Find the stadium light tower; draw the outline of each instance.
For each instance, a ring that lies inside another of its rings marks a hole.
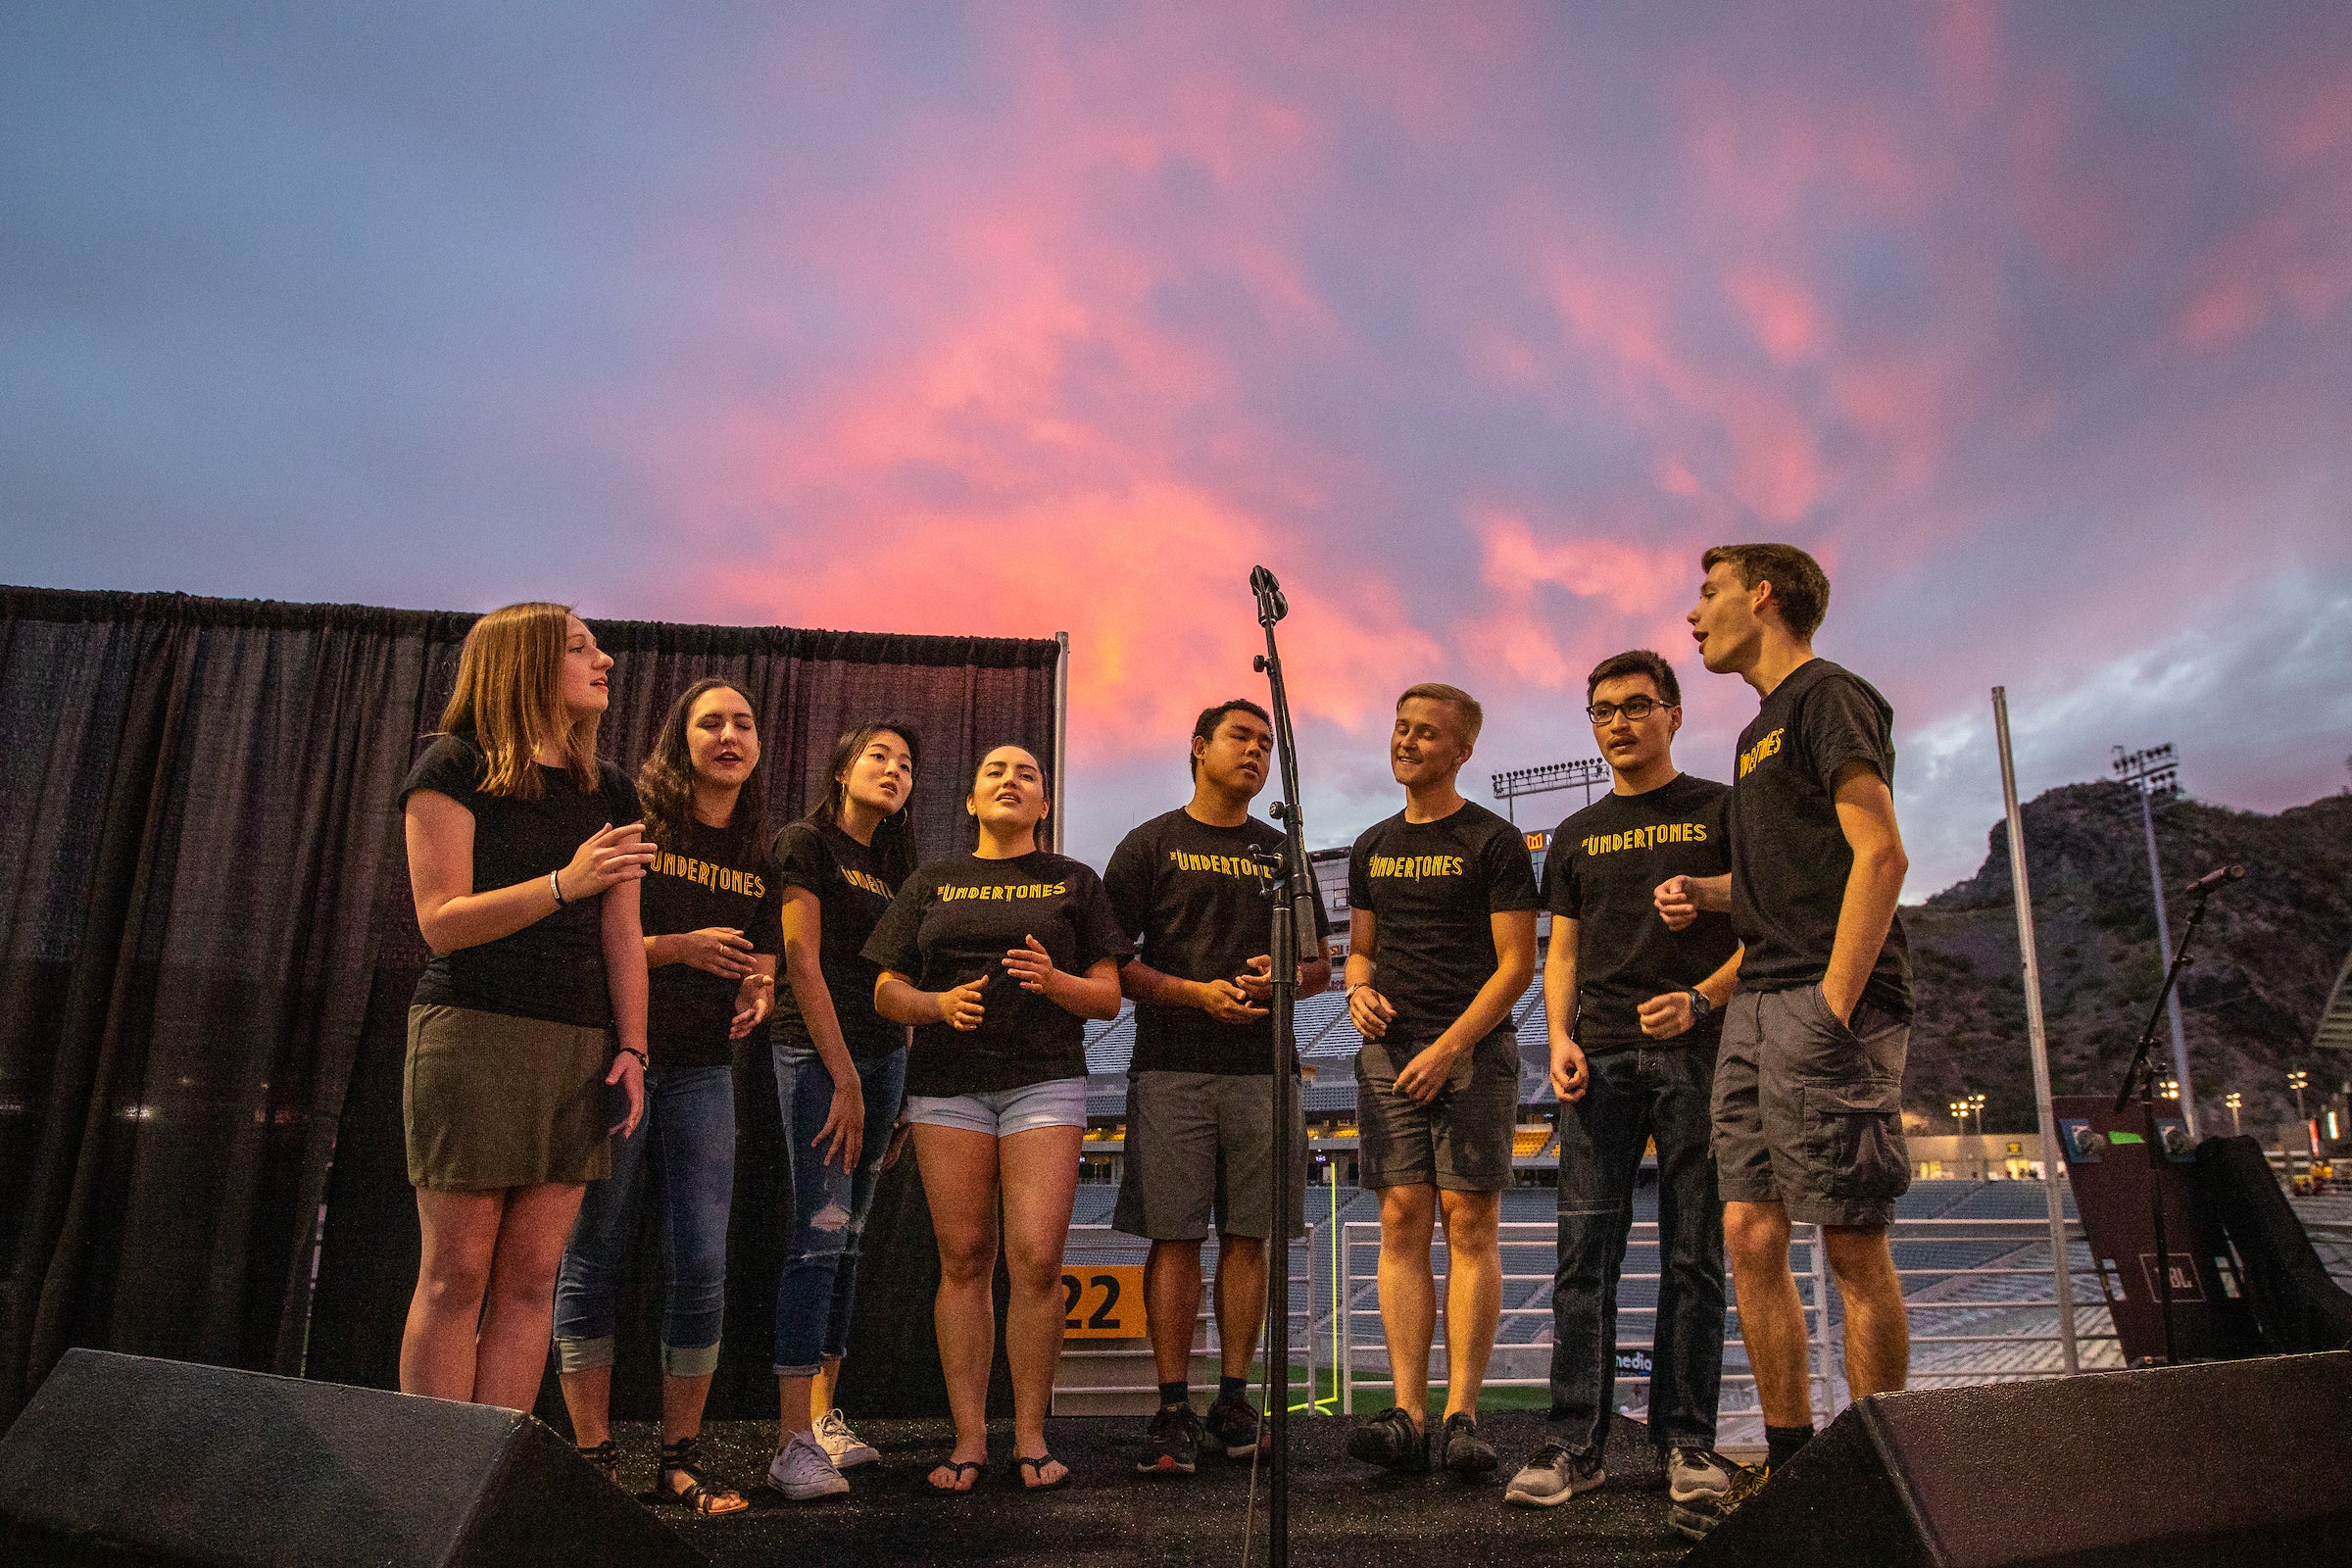
[[[2160,965],[2170,959],[2172,952],[2162,877],[2153,826],[2153,809],[2179,797],[2178,760],[2174,745],[2169,743],[2129,753],[2122,745],[2112,748],[2112,768],[2118,779],[2136,793],[2142,806],[2143,827],[2153,889]],[[2190,1138],[2200,1134],[2178,993],[2168,993],[2167,1003],[2176,1077],[2180,1087],[2180,1105]]]
[[[1607,763],[1598,757],[1572,761],[1547,764],[1494,773],[1492,777],[1494,796],[1506,803],[1506,817],[1515,825],[1515,798],[1580,787],[1589,806],[1593,787],[1612,784],[1613,776]]]
[[[2316,1136],[2306,1112],[2304,1102],[2304,1092],[2309,1082],[2308,1072],[2298,1069],[2287,1072],[2287,1085],[2294,1094],[2298,1111],[2298,1120],[2302,1123],[2307,1139],[2307,1153],[2316,1160]]]
[[[2242,1104],[2242,1097],[2237,1091],[2230,1091],[2225,1097],[2225,1105],[2230,1112],[2232,1119],[2232,1134],[2236,1135],[2242,1131],[2240,1120],[2240,1112]]]

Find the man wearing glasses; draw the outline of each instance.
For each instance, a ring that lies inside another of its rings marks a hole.
[[[1728,915],[1705,912],[1677,931],[1659,920],[1652,894],[1669,877],[1714,877],[1729,871],[1725,786],[1678,772],[1671,746],[1682,720],[1678,678],[1661,656],[1642,649],[1606,659],[1588,676],[1589,718],[1615,780],[1610,794],[1562,820],[1550,839],[1543,897],[1552,919],[1544,971],[1552,1085],[1561,1102],[1550,1415],[1556,1434],[1511,1479],[1506,1502],[1550,1507],[1600,1485],[1617,1365],[1616,1298],[1645,1144],[1656,1142],[1660,1271],[1648,1406],[1650,1439],[1664,1454],[1673,1523],[1687,1535],[1701,1536],[1733,1475],[1714,1450],[1725,1330],[1722,1218],[1709,1144],[1719,1010],[1730,999],[1740,955]]]

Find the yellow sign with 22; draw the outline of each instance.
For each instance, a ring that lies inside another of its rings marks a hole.
[[[1142,1264],[1067,1266],[1060,1277],[1065,1298],[1065,1337],[1073,1339],[1136,1339],[1148,1334]]]

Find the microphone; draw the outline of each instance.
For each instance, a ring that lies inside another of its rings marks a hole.
[[[2230,864],[2216,868],[2190,884],[2185,891],[2192,896],[2204,896],[2245,876],[2247,870],[2243,864]]]
[[[1257,600],[1260,621],[1268,623],[1280,620],[1287,615],[1287,601],[1274,574],[1261,564],[1252,568],[1250,579],[1250,586]]]

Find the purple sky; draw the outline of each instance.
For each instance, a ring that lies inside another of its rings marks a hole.
[[[1249,566],[1281,572],[1313,842],[1335,844],[1396,806],[1382,745],[1394,691],[1415,678],[1453,679],[1489,706],[1474,776],[1588,755],[1581,678],[1599,656],[1647,643],[1686,671],[1685,766],[1720,778],[1752,698],[1698,669],[1680,624],[1707,543],[1781,537],[1814,550],[1837,582],[1819,650],[1872,678],[1895,704],[1913,898],[1973,870],[1999,804],[1986,689],[2010,688],[2026,791],[2103,772],[2109,745],[2178,741],[2192,794],[2270,810],[2344,786],[2352,705],[2352,7],[2106,7],[641,6],[12,6],[0,34],[0,580],[462,609],[553,595],[599,615],[1075,637],[1071,848],[1099,862],[1126,826],[1182,795],[1184,731],[1202,703],[1254,689]]]

